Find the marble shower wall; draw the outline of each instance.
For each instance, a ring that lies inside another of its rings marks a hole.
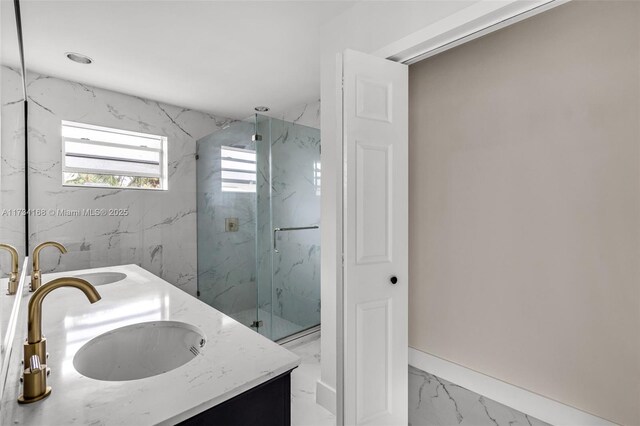
[[[409,426],[446,426],[455,425],[490,426],[549,426],[548,424],[509,407],[484,397],[476,393],[409,365]]]
[[[291,108],[282,114],[276,116],[276,117],[288,122],[314,128],[319,130],[321,126],[321,104],[319,99],[318,101],[310,103],[302,104],[296,107]]]
[[[198,269],[198,286],[201,300],[232,317],[243,310],[256,309],[256,193],[222,192],[221,159],[221,146],[232,146],[248,149],[255,149],[255,145],[251,140],[255,127],[253,123],[243,121],[233,123],[227,128],[205,137],[197,141],[197,189]],[[239,223],[238,232],[225,232],[225,218],[237,218]]]
[[[221,129],[231,123],[229,119],[42,75],[30,74],[28,79],[30,162],[30,192],[31,208],[75,211],[83,209],[128,209],[127,216],[73,217],[62,213],[32,216],[29,242],[33,245],[46,240],[55,240],[64,244],[70,252],[62,256],[50,248],[42,252],[42,271],[51,272],[135,263],[191,294],[196,295],[197,254],[196,225],[196,172],[195,162],[196,140]],[[168,164],[169,174],[167,191],[73,187],[61,186],[61,120],[65,120],[167,136],[168,140]]]
[[[16,209],[24,209],[24,134],[25,130],[24,107],[22,88],[22,78],[19,70],[1,65],[0,70],[1,85],[0,96],[1,107],[0,172],[0,242],[11,244],[17,248],[22,259],[25,253],[25,220],[22,214],[15,215],[9,210]],[[3,251],[0,255],[0,270],[6,273],[10,272],[11,265],[10,256]]]

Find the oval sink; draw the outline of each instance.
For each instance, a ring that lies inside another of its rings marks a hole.
[[[117,282],[125,279],[128,276],[124,273],[118,272],[97,272],[78,275],[74,277],[86,280],[94,286],[98,286]]]
[[[173,370],[191,361],[200,353],[205,341],[203,333],[196,327],[186,323],[171,321],[157,321],[130,325],[107,332],[91,340],[81,347],[74,357],[73,364],[77,371],[86,376],[97,380],[112,381],[126,381],[147,378]]]

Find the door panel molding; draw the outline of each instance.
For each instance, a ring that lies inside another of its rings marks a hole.
[[[392,339],[390,335],[392,331],[390,322],[391,318],[392,300],[389,298],[357,304],[356,332],[358,365],[357,378],[357,416],[358,423],[366,423],[377,417],[390,414],[391,400],[391,388],[390,390],[392,356],[390,345]],[[371,354],[379,354],[379,357],[368,356]]]
[[[392,197],[392,182],[393,170],[392,166],[393,146],[389,145],[374,145],[356,140],[356,158],[357,180],[356,201],[357,219],[356,223],[357,247],[357,264],[392,262],[391,234],[392,210],[390,201]]]

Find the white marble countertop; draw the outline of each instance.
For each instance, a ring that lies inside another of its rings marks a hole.
[[[22,352],[21,342],[26,338],[26,304],[31,293],[25,291],[6,385],[0,409],[0,423],[6,425],[133,425],[174,424],[193,416],[294,368],[300,364],[299,357],[273,342],[134,264],[44,275],[43,283],[55,278],[93,272],[114,271],[127,273],[127,278],[118,282],[96,287],[103,299],[92,305],[81,292],[73,288],[62,288],[49,294],[43,302],[43,332],[47,338],[47,349],[50,355],[47,364],[52,370],[47,382],[52,388],[51,396],[41,401],[26,405],[19,405],[16,400],[22,389],[19,380]],[[195,358],[186,364],[166,373],[143,379],[128,381],[99,381],[81,375],[73,366],[73,357],[80,347],[98,335],[126,325],[157,320],[183,321],[197,327],[205,334],[206,344]]]

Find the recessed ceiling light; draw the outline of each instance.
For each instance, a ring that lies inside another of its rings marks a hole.
[[[255,111],[260,112],[267,112],[271,109],[269,107],[263,106],[258,106],[254,108]]]
[[[66,56],[69,60],[82,64],[90,64],[94,61],[93,60],[87,56],[82,54],[70,52],[68,52],[67,54],[66,52]]]

